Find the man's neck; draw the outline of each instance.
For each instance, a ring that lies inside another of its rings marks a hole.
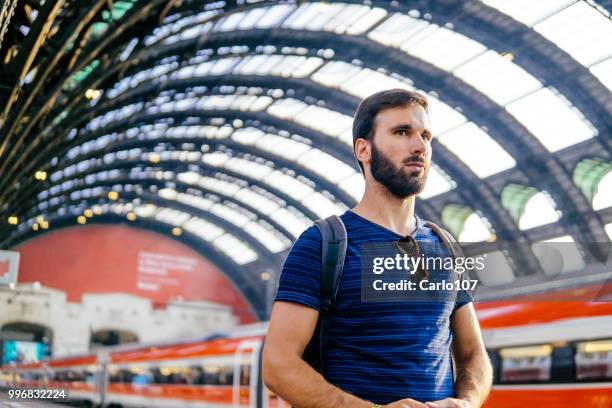
[[[371,186],[366,186],[366,190],[362,199],[352,210],[356,214],[374,223],[378,224],[403,236],[412,234],[416,228],[416,220],[414,216],[415,196],[411,196],[404,199],[400,199],[391,194],[385,187],[377,183],[377,185]]]

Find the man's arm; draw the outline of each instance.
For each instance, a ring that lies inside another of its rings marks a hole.
[[[492,382],[492,367],[483,342],[478,322],[472,302],[456,310],[451,321],[451,328],[453,335],[452,350],[457,372],[455,386],[457,397],[426,404],[433,408],[476,408],[481,407],[489,393]]]
[[[322,376],[302,359],[302,355],[313,334],[317,323],[319,312],[314,309],[294,303],[286,302],[276,302],[273,308],[263,354],[263,378],[266,386],[293,406],[301,408],[322,408],[359,407],[370,408],[372,404],[343,391],[327,382]]]
[[[298,304],[289,302],[277,301],[274,305],[272,312],[267,336],[263,352],[263,379],[266,386],[294,407],[303,408],[371,408],[373,404],[341,390],[327,382],[322,376],[302,359],[302,355],[314,332],[319,314],[317,310]],[[387,408],[425,408],[425,405],[408,398],[383,406]]]

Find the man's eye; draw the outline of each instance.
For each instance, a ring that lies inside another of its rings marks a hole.
[[[396,131],[397,134],[403,136],[407,135],[407,131],[404,129],[400,129]]]
[[[429,133],[423,133],[422,135],[423,139],[427,140],[431,140],[432,139],[432,135]]]

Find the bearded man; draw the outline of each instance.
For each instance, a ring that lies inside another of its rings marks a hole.
[[[374,94],[362,101],[354,117],[353,132],[354,153],[365,178],[365,192],[360,202],[340,216],[347,232],[347,250],[325,351],[325,373],[319,373],[301,358],[316,328],[320,310],[321,260],[321,235],[315,225],[305,230],[294,244],[284,264],[274,305],[263,355],[263,375],[266,386],[292,405],[300,408],[421,407],[439,408],[452,407],[476,408],[482,405],[490,389],[492,372],[470,296],[462,290],[444,301],[364,302],[362,298],[360,253],[362,245],[374,242],[397,242],[411,235],[426,256],[448,256],[441,238],[415,213],[415,198],[424,188],[431,163],[432,143],[427,99],[421,94],[400,89],[392,89]]]

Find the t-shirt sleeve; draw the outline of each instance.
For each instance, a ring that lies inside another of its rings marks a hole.
[[[473,302],[473,298],[472,291],[468,289],[460,289],[457,293],[457,298],[456,296],[455,304],[453,309],[453,313],[460,308],[472,302]],[[466,270],[466,272],[462,273],[460,279],[461,281],[470,280],[469,274]],[[470,286],[466,284],[466,287]],[[463,284],[461,287],[464,288]]]
[[[317,227],[313,225],[302,233],[300,237],[294,243],[286,259],[280,276],[278,289],[275,297],[275,301],[287,301],[301,304],[320,311],[320,290],[321,268],[321,236]]]

